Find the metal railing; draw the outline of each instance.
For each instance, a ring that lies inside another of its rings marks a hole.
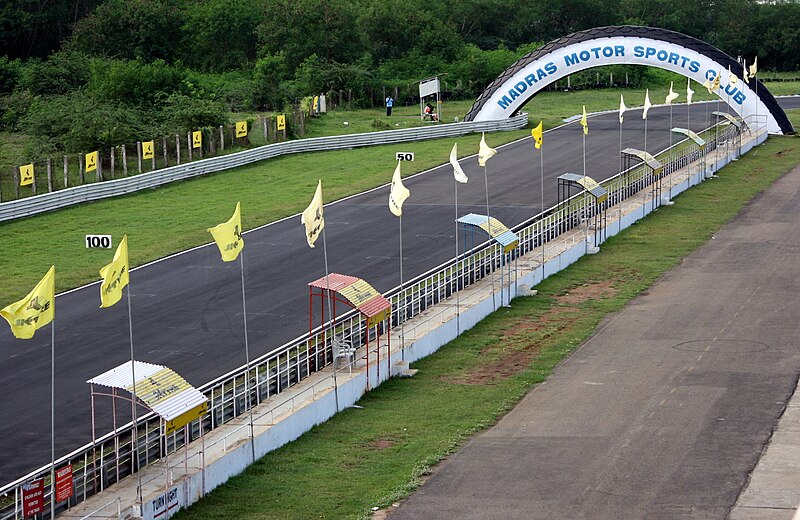
[[[385,322],[368,328],[361,315],[352,310],[336,318],[334,325],[322,325],[251,362],[249,372],[243,366],[204,385],[200,389],[210,400],[208,413],[203,419],[192,422],[185,437],[183,428],[166,437],[162,434],[160,418],[152,413],[140,417],[136,437],[139,459],[133,461],[130,423],[78,449],[56,461],[56,467],[72,463],[77,501],[81,501],[109,487],[139,468],[162,459],[200,437],[200,433],[215,429],[333,363],[335,355],[334,338],[350,342],[353,347],[359,347],[385,333]],[[517,247],[505,254],[497,242],[487,241],[387,292],[386,296],[392,302],[391,328],[403,324],[443,300],[493,274],[500,267],[540,246],[566,249],[577,242],[576,235],[567,233],[581,227],[599,211],[604,211],[653,186],[656,180],[651,172],[637,165],[601,182],[608,192],[608,199],[600,207],[584,191],[514,227],[520,239]],[[737,138],[736,128],[727,127],[709,134],[706,150],[700,150],[696,145],[681,141],[660,154],[666,174],[690,165],[725,147],[723,156],[738,157],[739,151],[728,146]],[[21,485],[34,479],[45,478],[46,502],[50,491],[50,464],[0,488],[0,520],[14,518],[21,514]],[[292,411],[299,396],[295,395],[277,403],[258,417],[269,415],[273,422],[277,411],[290,407]],[[424,325],[415,325],[405,329],[405,334],[413,337],[425,332],[420,326],[432,326],[430,320]],[[319,385],[331,384],[326,379],[303,391],[316,395]],[[751,134],[758,144],[767,138],[766,130]],[[249,378],[249,392],[246,392],[245,378]],[[216,442],[225,442],[232,432]],[[57,505],[58,512],[66,505]]]
[[[528,115],[524,113],[504,120],[481,122],[464,122],[386,131],[303,139],[270,144],[248,150],[165,168],[129,177],[76,186],[52,192],[7,202],[0,203],[0,222],[37,214],[81,203],[128,194],[147,189],[154,188],[177,181],[221,171],[288,154],[321,151],[327,151],[449,137],[484,131],[489,132],[513,130],[523,128],[528,124]]]

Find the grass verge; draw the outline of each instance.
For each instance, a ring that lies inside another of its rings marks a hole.
[[[390,380],[358,402],[362,409],[348,409],[284,447],[271,453],[188,510],[180,513],[175,519],[256,518],[263,519],[368,518],[371,506],[385,507],[412,492],[433,465],[460,446],[471,435],[491,425],[515,405],[530,388],[546,378],[561,359],[587,338],[606,315],[619,310],[736,215],[751,199],[800,162],[800,138],[775,136],[740,160],[726,167],[713,182],[706,182],[677,197],[675,206],[668,206],[603,244],[601,254],[587,257],[539,285],[539,295],[514,300],[510,309],[501,309],[433,355],[414,364],[421,371],[411,380]]]

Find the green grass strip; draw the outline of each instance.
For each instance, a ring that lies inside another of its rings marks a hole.
[[[618,310],[707,240],[754,197],[800,162],[800,140],[796,137],[774,137],[742,158],[724,168],[717,179],[703,183],[676,198],[675,206],[667,206],[603,244],[599,255],[588,256],[538,286],[539,295],[515,299],[510,308],[499,310],[436,353],[413,365],[421,371],[412,379],[393,379],[365,395],[358,403],[363,409],[348,409],[289,444],[273,452],[175,518],[179,519],[256,518],[260,519],[367,518],[373,506],[385,507],[412,492],[432,465],[464,443],[474,433],[492,425],[536,384],[544,380],[559,362],[590,335],[605,316]],[[792,113],[793,123],[798,125],[800,113]]]

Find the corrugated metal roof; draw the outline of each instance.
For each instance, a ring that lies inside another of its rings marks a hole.
[[[330,288],[330,290],[337,292],[343,288],[353,284],[354,283],[359,280],[359,278],[347,275],[344,275],[336,273],[331,273],[327,276],[328,280],[327,282],[325,276],[309,283],[308,286],[324,289]]]
[[[367,282],[362,279],[353,276],[331,273],[326,282],[326,276],[307,284],[310,286],[322,289],[328,289],[341,295],[364,315],[370,318],[379,315],[391,307],[391,303],[373,287]]]
[[[480,228],[487,232],[496,242],[503,246],[503,250],[507,252],[515,247],[519,241],[518,235],[509,229],[501,222],[494,217],[490,217],[487,223],[487,216],[471,213],[461,217],[457,221],[461,223],[475,226]]]
[[[148,407],[167,421],[171,420],[207,401],[206,396],[193,387],[178,374],[165,366],[136,361],[133,366],[135,370],[136,396]],[[87,383],[126,390],[133,393],[133,380],[130,360],[121,365],[88,380]]]

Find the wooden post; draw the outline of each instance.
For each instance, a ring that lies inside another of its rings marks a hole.
[[[0,176],[0,204],[3,201],[2,196],[2,176]]]
[[[68,169],[68,157],[66,154],[63,158],[63,162],[64,188],[66,188],[69,186]]]
[[[209,152],[212,157],[216,154],[216,147],[214,137],[214,131],[210,132],[209,147],[210,148]]]
[[[204,137],[201,141],[201,145],[198,149],[199,158],[201,159],[204,157],[203,150],[203,144],[205,140]]]
[[[223,153],[225,149],[224,129],[223,125],[219,125],[220,145],[220,149]],[[235,125],[234,127],[234,138],[235,136]],[[234,142],[236,141],[231,141]]]
[[[264,140],[265,144],[270,142],[269,141],[268,136],[267,122],[267,118],[263,116],[262,121],[263,128]]]
[[[188,161],[192,161],[193,152],[192,145],[192,132],[188,132],[187,135],[188,155]]]
[[[305,115],[303,110],[299,110],[299,132],[301,137],[305,137]]]
[[[13,178],[15,190],[15,198],[19,200],[19,168],[15,166],[13,172]]]
[[[352,89],[348,89],[348,110],[352,109],[351,108],[352,98]]]
[[[32,194],[35,195],[36,195],[36,176],[34,175],[33,183],[31,184]]]
[[[168,155],[167,142],[165,137],[162,137],[163,158],[164,160],[163,165],[165,168],[168,167]]]
[[[96,171],[96,178],[97,182],[99,182],[103,181],[102,168],[102,155],[98,149],[98,157]]]
[[[78,155],[79,161],[79,175],[80,183],[81,185],[85,183],[85,178],[84,173],[85,175],[84,166],[84,157],[83,153]]]
[[[137,152],[137,156],[138,172],[139,174],[143,173],[142,158],[142,147],[141,142],[137,141],[136,146]]]
[[[121,147],[122,152],[123,174],[126,178],[128,175],[128,168],[127,157],[126,146],[124,143]]]
[[[116,147],[112,146],[110,149],[110,175],[111,179],[114,179],[115,175],[115,163]]]
[[[180,143],[180,139],[179,135],[176,134],[175,138],[176,146],[176,164],[179,165],[181,164],[181,156]]]
[[[153,140],[153,148],[151,160],[151,171],[155,170],[156,168],[156,160],[155,147],[155,143]]]
[[[52,192],[53,190],[52,164],[52,162],[51,158],[47,158],[47,172],[48,188],[48,192]]]
[[[282,131],[282,140],[285,141],[287,140],[287,124],[284,124],[284,127]],[[276,127],[277,129],[277,119],[275,122]]]

